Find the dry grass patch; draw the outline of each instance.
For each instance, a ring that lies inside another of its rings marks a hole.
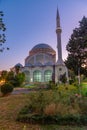
[[[29,101],[29,95],[22,94],[20,95],[10,95],[6,97],[0,97],[0,130],[23,130],[24,125],[28,126],[27,127],[27,129],[25,130],[32,130],[34,127],[33,125],[26,124],[24,123],[20,123],[15,121],[17,116],[17,115],[22,107],[26,105]],[[36,127],[34,128],[38,128],[36,129],[39,130],[39,126],[34,126]]]
[[[56,113],[56,104],[52,103],[52,104],[47,105],[45,109],[44,110],[44,114],[49,115],[55,115]]]

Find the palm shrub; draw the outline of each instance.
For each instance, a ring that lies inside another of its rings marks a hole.
[[[9,83],[4,83],[6,84],[1,85],[1,93],[4,95],[11,93],[13,90],[13,85]]]

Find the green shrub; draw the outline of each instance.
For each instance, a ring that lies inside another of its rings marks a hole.
[[[73,84],[74,80],[70,79],[69,82],[70,85]]]
[[[50,89],[54,90],[57,89],[57,83],[56,85],[53,81],[49,81],[48,85],[47,83],[47,88]]]
[[[52,115],[54,116],[48,115],[46,115],[42,114],[44,115],[38,114],[26,114],[24,115],[20,115],[17,117],[17,121],[31,123],[36,124],[40,123],[38,124],[51,124],[66,125],[86,125],[87,123],[87,116],[75,115],[69,115],[71,114],[63,116],[59,115]]]
[[[87,124],[87,97],[83,97],[78,94],[77,91],[77,87],[76,87],[72,85],[64,85],[66,86],[60,85],[57,90],[39,91],[33,92],[29,94],[29,101],[27,105],[23,108],[22,109],[18,115],[17,120],[19,121],[33,123],[50,124],[60,124],[64,125],[67,124],[74,125],[72,124],[79,125],[83,125]]]
[[[28,105],[24,106],[24,109],[23,107],[19,113],[20,114],[25,114],[32,113],[34,111],[32,105],[26,106]]]
[[[1,85],[1,92],[4,96],[5,95],[12,92],[13,90],[13,85],[9,83],[4,83],[6,84]]]
[[[60,76],[60,81],[65,84],[67,81],[66,73],[65,73],[61,75]]]
[[[32,108],[32,112],[33,111],[37,113],[43,113],[43,110],[47,102],[46,98],[45,97],[44,92],[40,91],[36,94],[34,93],[35,94],[30,94],[30,101],[29,108]]]
[[[78,101],[78,102],[80,109],[80,113],[83,115],[87,115],[87,97],[86,97],[82,99]]]
[[[83,80],[83,82],[87,82],[87,78],[86,76]]]

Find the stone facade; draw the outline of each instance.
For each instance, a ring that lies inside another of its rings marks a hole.
[[[41,43],[42,44],[38,44],[30,50],[29,54],[30,55],[26,57],[25,62],[25,66],[23,67],[21,67],[21,71],[25,73],[26,78],[26,82],[49,82],[47,81],[52,80],[53,68],[54,63],[55,65],[56,59],[56,53],[54,49],[47,44]]]

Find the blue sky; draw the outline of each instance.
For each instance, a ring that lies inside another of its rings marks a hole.
[[[20,62],[20,63],[24,65],[24,59],[28,56],[29,52],[33,47],[34,46],[39,43],[44,43],[48,44],[54,48],[56,50],[57,43],[56,39],[56,35],[55,31],[56,27],[56,15],[57,5],[59,10],[61,22],[62,32],[62,51],[63,59],[66,59],[67,55],[66,46],[68,42],[74,28],[77,27],[78,27],[79,23],[78,22],[83,18],[81,17],[86,16],[87,18],[87,0],[0,0],[0,8],[4,13],[4,22],[6,25],[7,31],[6,29],[5,35],[6,33],[6,41],[5,46],[7,46],[11,49],[8,51],[5,50],[3,53],[0,53],[0,71],[3,70],[8,70],[16,64]]]

